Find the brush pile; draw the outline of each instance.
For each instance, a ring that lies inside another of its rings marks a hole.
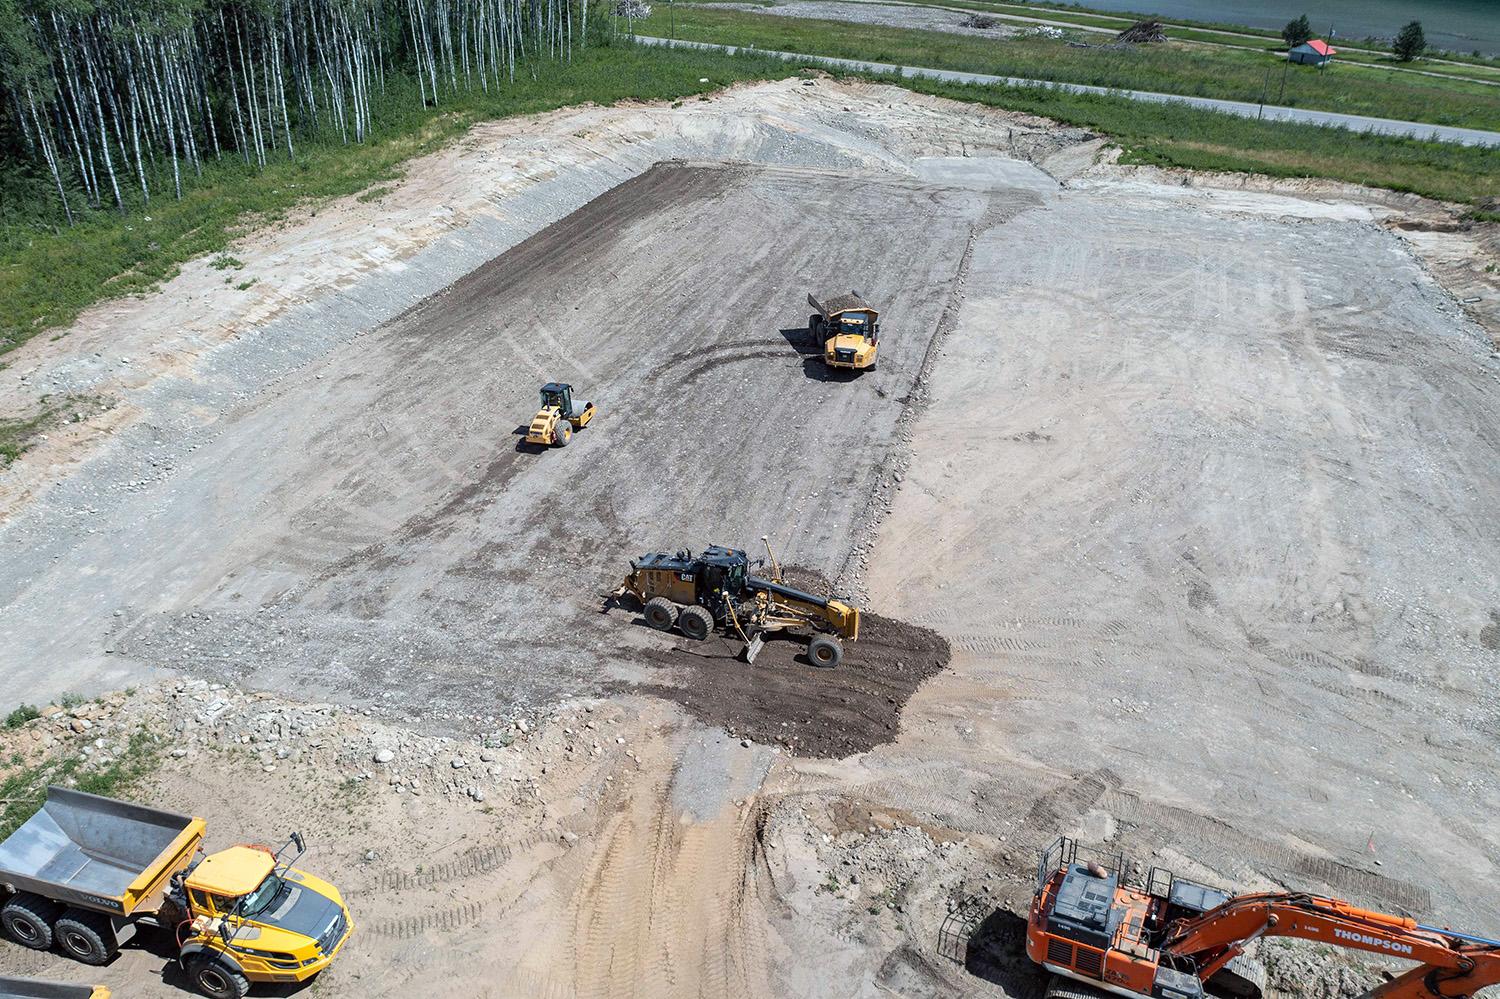
[[[1117,41],[1134,44],[1155,43],[1165,42],[1167,38],[1164,26],[1161,22],[1154,20],[1142,20],[1117,35]]]

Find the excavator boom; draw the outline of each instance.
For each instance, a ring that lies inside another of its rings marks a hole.
[[[1239,896],[1195,918],[1184,920],[1170,928],[1161,950],[1177,957],[1194,959],[1201,971],[1212,974],[1245,948],[1249,942],[1263,935],[1305,939],[1343,948],[1417,961],[1419,966],[1370,993],[1383,999],[1421,999],[1468,996],[1489,985],[1500,983],[1500,942],[1421,925],[1409,918],[1364,909],[1338,899],[1300,894],[1260,894]]]

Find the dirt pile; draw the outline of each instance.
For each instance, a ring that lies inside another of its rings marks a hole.
[[[1164,26],[1161,22],[1153,20],[1142,20],[1116,35],[1118,41],[1134,44],[1161,43],[1167,40]]]
[[[1342,953],[1296,941],[1268,940],[1262,943],[1258,956],[1267,970],[1267,983],[1274,994],[1292,999],[1351,999],[1364,995],[1386,979],[1372,968],[1355,965]]]
[[[863,618],[859,640],[849,645],[843,662],[837,669],[821,669],[806,662],[803,642],[790,638],[769,639],[752,666],[739,660],[740,643],[716,636],[702,643],[679,642],[678,647],[649,654],[649,660],[661,668],[662,678],[632,689],[676,702],[705,724],[722,727],[737,737],[782,746],[797,756],[845,757],[893,740],[898,732],[902,708],[918,686],[947,666],[951,656],[948,642],[932,630],[866,612]]]

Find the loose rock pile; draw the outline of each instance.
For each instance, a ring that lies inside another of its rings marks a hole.
[[[1372,968],[1353,964],[1344,954],[1303,942],[1272,939],[1263,941],[1258,956],[1266,968],[1268,985],[1273,994],[1294,999],[1355,999],[1382,982],[1385,978]]]
[[[290,702],[268,693],[254,693],[198,679],[183,679],[105,696],[79,704],[45,706],[37,718],[0,732],[0,753],[11,765],[0,767],[0,775],[7,778],[23,767],[40,771],[46,762],[75,761],[66,773],[66,784],[118,761],[136,735],[146,733],[166,756],[190,762],[203,753],[234,751],[250,754],[266,775],[291,766],[313,767],[336,782],[385,788],[395,794],[481,802],[502,791],[515,798],[537,798],[537,782],[551,764],[592,760],[614,749],[630,756],[625,737],[608,727],[619,722],[618,709],[596,711],[592,703],[566,703],[544,719],[490,720],[484,731],[465,737],[427,735],[371,715],[368,709]]]

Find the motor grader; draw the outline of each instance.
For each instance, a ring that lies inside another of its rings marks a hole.
[[[58,787],[49,787],[43,807],[0,844],[0,923],[12,940],[35,950],[56,949],[88,965],[104,965],[142,928],[159,928],[173,937],[180,962],[197,991],[211,999],[243,999],[252,983],[294,983],[307,981],[330,964],[352,934],[353,922],[340,893],[330,884],[294,866],[305,848],[297,832],[281,850],[243,845],[202,856],[205,820]]]
[[[854,290],[848,294],[819,298],[809,293],[808,302],[816,310],[809,318],[808,328],[811,335],[823,344],[823,361],[828,367],[837,369],[870,370],[876,368],[879,336],[878,312]]]
[[[635,560],[616,596],[631,594],[642,604],[646,624],[661,631],[677,630],[692,641],[704,640],[716,629],[745,643],[740,656],[748,663],[754,663],[768,633],[784,631],[808,636],[807,656],[812,665],[835,668],[843,659],[843,642],[858,640],[861,610],[835,598],[804,592],[786,584],[774,556],[770,556],[771,579],[750,575],[750,570],[767,564],[760,559],[752,563],[745,551],[714,545],[695,555],[690,551],[648,553]]]
[[[586,427],[595,415],[596,408],[592,402],[574,399],[572,385],[565,383],[546,383],[540,390],[541,406],[531,421],[525,439],[527,443],[546,446],[567,447],[575,432]]]

